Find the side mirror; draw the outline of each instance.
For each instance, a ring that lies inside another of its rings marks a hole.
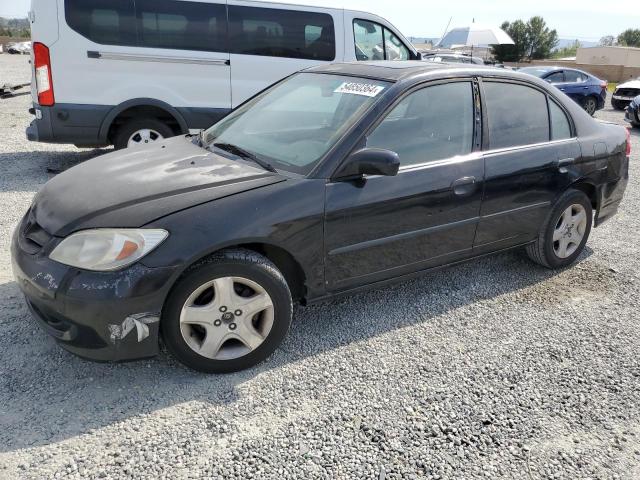
[[[374,175],[393,176],[397,175],[400,164],[400,160],[398,154],[389,150],[377,148],[363,148],[352,153],[346,160],[333,178],[346,180],[349,179],[360,178],[364,175]]]

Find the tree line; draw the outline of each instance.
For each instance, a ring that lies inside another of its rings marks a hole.
[[[599,44],[601,46],[615,46],[640,47],[640,29],[627,29],[616,37],[609,35],[601,38]]]
[[[27,19],[9,19],[0,17],[0,36],[5,36],[19,38],[30,38],[30,28],[29,23]]]
[[[514,45],[492,45],[492,52],[497,62],[519,62],[525,60],[533,60],[555,57],[574,56],[581,44],[577,39],[573,44],[556,51],[559,40],[557,30],[548,28],[542,16],[534,16],[526,22],[518,20],[512,22],[506,21],[500,26],[514,40]],[[616,37],[611,35],[604,37],[600,40],[600,45],[609,46],[616,45],[634,47],[640,47],[640,29],[627,29]]]

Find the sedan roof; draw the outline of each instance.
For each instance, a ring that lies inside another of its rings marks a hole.
[[[431,62],[418,60],[409,60],[405,61],[362,61],[347,63],[327,64],[311,68],[305,71],[324,73],[330,73],[371,78],[390,81],[408,80],[412,78],[426,75],[436,77],[454,71],[458,73],[471,75],[476,74],[498,73],[504,77],[522,78],[523,74],[504,69],[470,63]]]

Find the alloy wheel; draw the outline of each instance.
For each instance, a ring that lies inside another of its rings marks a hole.
[[[557,221],[553,234],[553,249],[556,256],[563,259],[569,257],[574,254],[581,244],[585,234],[587,226],[587,215],[584,207],[579,204],[573,204],[564,210]]]
[[[590,97],[585,100],[584,108],[587,113],[591,115],[595,113],[597,106],[596,100]]]
[[[263,287],[256,282],[242,277],[222,277],[210,281],[197,288],[186,300],[180,313],[180,328],[183,339],[192,350],[206,358],[218,360],[228,360],[241,357],[253,351],[261,345],[269,334],[274,322],[274,307],[272,299]]]

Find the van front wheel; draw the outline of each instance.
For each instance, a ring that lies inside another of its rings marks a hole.
[[[119,127],[114,139],[114,146],[116,150],[153,143],[175,135],[172,129],[165,123],[155,118],[135,118],[129,120]]]

